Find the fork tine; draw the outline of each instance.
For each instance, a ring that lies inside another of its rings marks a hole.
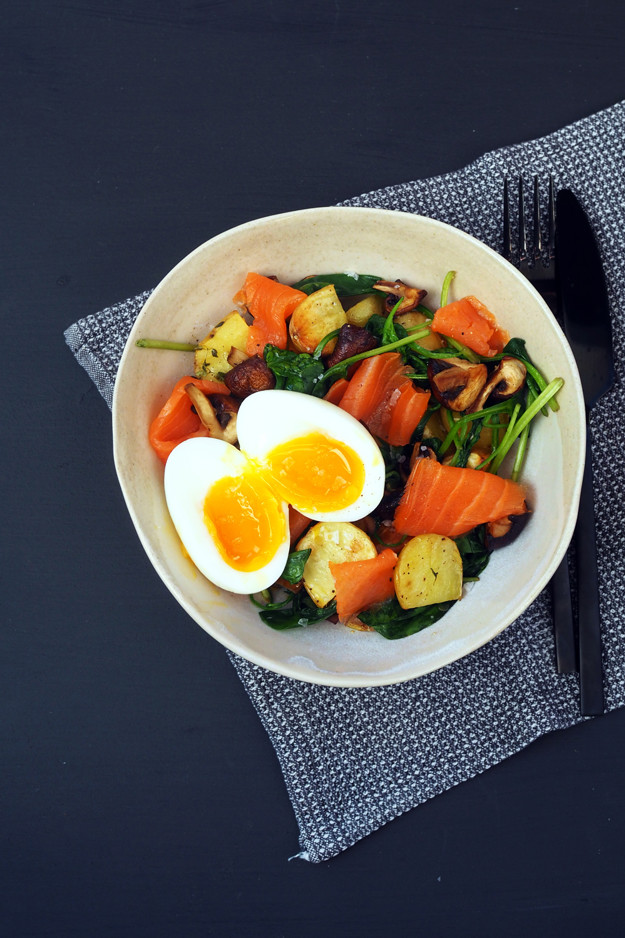
[[[539,261],[543,247],[541,229],[541,221],[539,183],[538,175],[534,175],[533,203],[533,214],[534,236],[534,260]]]
[[[518,190],[518,215],[519,237],[519,259],[521,265],[527,262],[527,239],[525,222],[524,203],[524,189],[523,178],[520,176]]]
[[[510,188],[508,176],[504,178],[503,195],[503,256],[512,263],[541,291],[555,313],[553,293],[555,289],[554,269],[555,251],[555,191],[553,175],[549,175],[548,202],[548,217],[545,223],[542,218],[540,177],[536,173],[532,178],[532,210],[526,212],[525,184],[522,174],[518,179],[518,212],[516,221],[517,237],[513,237],[514,222],[511,218],[515,210],[510,205]]]
[[[504,180],[503,205],[503,255],[507,260],[511,261],[511,235],[510,222],[508,177],[506,176]]]

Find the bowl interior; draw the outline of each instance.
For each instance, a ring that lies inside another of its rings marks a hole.
[[[570,349],[548,309],[527,281],[497,254],[461,231],[428,218],[383,210],[340,207],[305,210],[254,221],[222,234],[201,246],[169,273],[149,298],[132,331],[120,365],[114,396],[113,419],[115,462],[122,490],[139,536],[150,559],[167,587],[198,624],[228,648],[256,663],[283,674],[314,683],[347,686],[386,684],[406,680],[442,667],[481,646],[517,618],[547,583],[570,541],[578,505],[584,445],[583,402],[578,374]],[[147,429],[178,377],[192,372],[192,354],[136,348],[138,337],[166,338],[186,342],[199,339],[233,307],[232,299],[249,270],[273,275],[288,283],[315,272],[355,271],[392,279],[399,278],[429,290],[426,302],[437,305],[443,277],[455,269],[452,297],[474,294],[491,309],[511,335],[526,338],[531,357],[549,378],[560,376],[565,380],[558,414],[536,421],[523,480],[528,488],[533,515],[513,545],[494,553],[479,583],[470,586],[461,600],[437,624],[407,639],[392,641],[329,623],[278,633],[263,625],[247,597],[225,593],[208,582],[184,555],[167,511],[163,490],[163,467],[149,447]]]

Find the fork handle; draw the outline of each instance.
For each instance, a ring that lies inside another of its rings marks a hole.
[[[559,673],[577,673],[577,652],[568,557],[566,553],[550,581],[550,590],[555,643],[557,669]]]
[[[598,581],[591,446],[588,437],[579,511],[575,534],[578,580],[579,656],[581,713],[585,716],[601,715],[604,711],[604,702]]]

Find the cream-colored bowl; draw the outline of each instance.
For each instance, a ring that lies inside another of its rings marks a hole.
[[[489,248],[455,228],[424,217],[391,211],[345,207],[331,207],[298,211],[253,221],[221,234],[196,249],[166,276],[146,303],[132,331],[120,365],[113,405],[114,453],[119,480],[137,532],[150,559],[168,589],[199,625],[228,649],[268,669],[304,681],[337,686],[366,686],[401,682],[438,669],[484,645],[520,615],[547,584],[570,540],[578,507],[585,436],[581,387],[573,356],[549,310],[524,277]],[[511,335],[526,338],[533,359],[549,378],[561,376],[565,381],[558,414],[536,420],[523,479],[529,490],[533,515],[513,545],[494,553],[484,574],[437,624],[409,638],[389,642],[375,633],[356,632],[331,622],[279,633],[262,624],[248,597],[223,592],[205,579],[185,557],[169,517],[163,493],[163,467],[148,444],[148,426],[179,377],[192,372],[192,354],[136,348],[138,337],[166,338],[186,342],[199,339],[233,307],[232,299],[249,270],[274,275],[288,283],[312,273],[351,271],[401,279],[429,290],[427,302],[436,306],[445,272],[456,270],[452,296],[476,295],[492,310]]]

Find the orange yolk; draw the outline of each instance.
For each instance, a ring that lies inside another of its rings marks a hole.
[[[273,557],[277,549],[287,536],[286,523],[284,514],[271,489],[259,472],[253,470],[234,477],[225,477],[219,480],[211,487],[204,501],[204,521],[224,561],[235,570],[247,572],[255,571],[266,565]]]
[[[285,442],[268,453],[264,462],[271,475],[271,485],[281,497],[302,512],[328,512],[340,510],[349,506],[360,496],[364,486],[365,472],[362,460],[350,447],[319,432],[313,432],[307,435]]]

